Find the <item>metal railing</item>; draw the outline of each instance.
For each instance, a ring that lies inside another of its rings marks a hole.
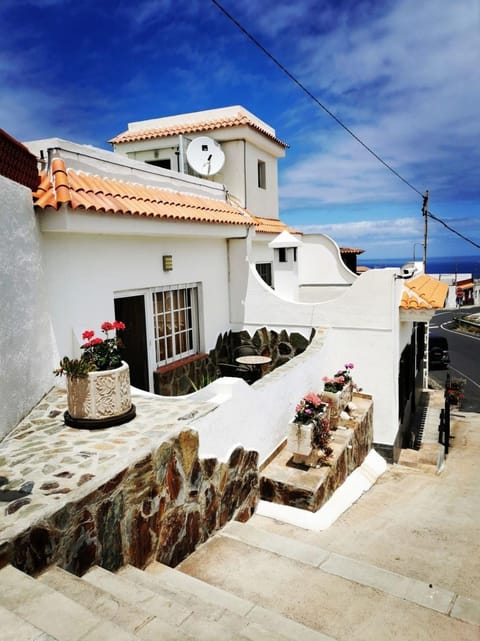
[[[450,447],[450,439],[453,438],[450,434],[450,407],[452,404],[452,400],[458,404],[459,399],[452,398],[452,382],[450,379],[450,373],[447,373],[447,376],[445,380],[445,406],[440,412],[440,422],[438,428],[438,441],[444,448],[446,456]]]
[[[439,435],[438,440],[440,444],[444,446],[444,452],[446,456],[449,450],[450,442],[450,403],[447,392],[445,393],[445,407],[440,411]]]

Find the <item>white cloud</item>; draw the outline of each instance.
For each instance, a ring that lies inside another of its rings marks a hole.
[[[302,58],[296,69],[302,78],[359,137],[421,192],[428,188],[439,196],[455,199],[463,189],[478,191],[478,181],[471,183],[480,163],[480,120],[477,113],[480,102],[479,28],[478,5],[474,0],[463,0],[453,3],[442,0],[402,0],[391,5],[392,10],[372,16],[370,20],[353,24],[342,15],[329,33],[303,38],[299,43]],[[293,199],[297,204],[359,202],[394,199],[399,200],[416,197],[405,185],[389,174],[373,157],[369,160],[365,153],[347,133],[336,132],[327,116],[320,114],[319,119],[331,136],[309,136],[306,126],[303,144],[311,148],[306,156],[283,174],[282,197],[288,206]]]

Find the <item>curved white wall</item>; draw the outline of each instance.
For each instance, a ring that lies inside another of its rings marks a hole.
[[[355,366],[355,380],[367,394],[372,394],[374,398],[374,438],[377,443],[392,444],[398,431],[398,364],[399,356],[398,325],[400,294],[400,286],[394,279],[395,269],[372,270],[355,279],[354,283],[342,295],[320,303],[298,303],[282,299],[259,279],[253,265],[247,270],[231,269],[231,297],[232,325],[237,330],[246,329],[251,333],[263,326],[290,331],[299,331],[308,337],[311,326],[329,329],[322,355],[322,375],[332,375],[346,362],[353,362]],[[248,262],[247,247],[238,241],[231,241],[230,259],[238,265],[243,261]]]

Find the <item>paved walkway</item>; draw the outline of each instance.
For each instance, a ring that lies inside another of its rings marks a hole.
[[[189,424],[189,420],[200,417],[215,407],[213,403],[174,398],[170,399],[134,394],[132,400],[137,410],[137,417],[132,421],[112,428],[101,430],[78,430],[64,426],[63,413],[66,409],[66,393],[64,388],[56,387],[46,395],[30,413],[0,444],[0,544],[26,528],[29,523],[57,510],[62,500],[70,500],[75,496],[90,492],[91,488],[112,477],[125,467],[125,462],[141,455],[142,450],[150,451],[155,446]]]

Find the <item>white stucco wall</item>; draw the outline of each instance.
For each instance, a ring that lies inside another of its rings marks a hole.
[[[228,303],[227,242],[224,238],[179,238],[173,237],[127,236],[101,234],[59,233],[44,233],[44,245],[48,299],[54,321],[54,329],[61,355],[73,355],[77,350],[82,331],[93,328],[99,334],[102,321],[114,319],[114,297],[120,293],[141,293],[142,289],[169,285],[200,284],[200,315],[201,349],[208,350],[214,346],[219,333],[225,332],[229,326]],[[162,271],[162,257],[166,253],[173,258],[173,270],[169,272]],[[137,220],[137,225],[145,221]]]
[[[2,230],[0,237],[0,283],[1,305],[0,360],[1,381],[0,388],[0,438],[9,432],[31,409],[54,384],[53,368],[57,360],[44,288],[45,281],[40,248],[40,235],[37,227],[30,190],[0,176],[0,226]]]
[[[339,248],[335,241],[325,234],[305,234],[302,238],[303,245],[298,249],[299,255],[299,300],[307,302],[323,302],[344,294],[345,288],[350,286],[358,277],[345,266],[341,257]]]

